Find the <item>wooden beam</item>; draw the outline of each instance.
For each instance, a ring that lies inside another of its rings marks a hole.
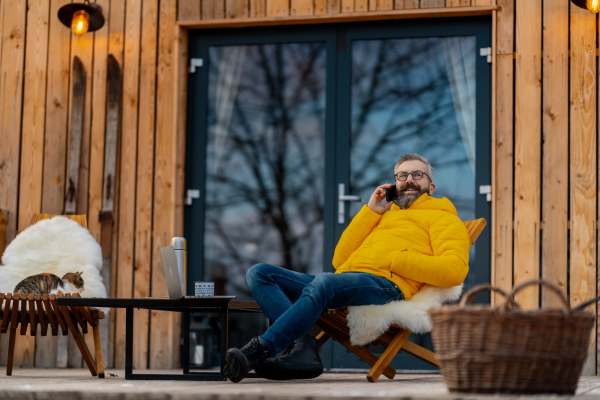
[[[0,92],[2,96],[0,103],[0,208],[9,212],[6,228],[6,237],[7,243],[11,242],[17,234],[19,173],[22,119],[23,83],[25,50],[27,2],[23,0],[3,1],[3,11],[2,34],[2,51]],[[34,367],[34,348],[35,338],[20,336],[15,339],[14,367]]]
[[[515,0],[497,0],[498,11],[497,16],[497,45],[496,50],[497,54],[514,54],[515,49],[514,48],[514,24],[515,4]]]
[[[20,174],[18,231],[25,229],[28,225],[32,214],[41,212],[44,129],[45,118],[48,41],[48,33],[50,4],[50,0],[33,0],[28,3],[26,42],[25,86],[24,91],[22,141],[27,145],[21,146],[21,159]]]
[[[131,298],[133,294],[134,264],[134,250],[136,183],[137,174],[136,167],[138,120],[140,57],[142,0],[126,0],[126,16],[125,20],[123,74],[122,115],[120,163],[119,219],[117,263],[118,269],[117,298]],[[115,342],[114,368],[125,368],[125,309],[116,309]]]
[[[514,285],[539,277],[539,267],[540,229],[539,222],[540,208],[541,150],[541,36],[542,8],[541,0],[517,1],[516,19],[516,50],[517,54],[515,76],[515,126],[514,217],[517,223],[514,235]],[[517,296],[517,300],[524,309],[538,308],[538,288],[531,288]]]
[[[110,15],[109,19],[110,23],[108,37],[108,55],[112,54],[121,67],[121,75],[123,72],[123,59],[125,19],[126,8],[125,7],[125,0],[110,0]],[[121,165],[118,161],[115,176],[115,192],[113,216],[114,220],[112,237],[111,280],[111,296],[116,297],[119,274],[118,258],[119,238],[119,228],[120,214],[119,203],[121,186],[120,188]],[[114,366],[115,358],[115,344],[116,312],[111,312],[109,317],[111,326],[109,341],[109,366]],[[121,140],[118,140],[117,160],[120,160],[121,146]],[[123,95],[121,97],[123,102]]]
[[[94,33],[94,64],[92,72],[92,112],[90,143],[90,165],[88,201],[88,229],[99,244],[101,228],[99,217],[102,206],[102,200],[104,173],[104,159],[106,104],[106,83],[108,48],[108,35],[110,27],[110,20],[106,26]],[[112,359],[109,355],[110,344],[109,339],[109,324],[112,313],[108,312],[108,318],[99,321],[99,330],[104,362],[108,364]],[[96,0],[106,15],[110,15],[110,0]],[[110,291],[110,279],[106,279],[105,283]],[[94,338],[86,337],[87,343]]]
[[[61,214],[64,209],[64,197],[65,183],[68,116],[70,63],[70,31],[64,27],[57,18],[49,18],[49,43],[53,50],[48,52],[46,103],[45,131],[53,134],[45,134],[44,142],[43,175],[41,212],[51,214]],[[66,0],[51,0],[50,15],[55,16],[61,7],[72,1]]]
[[[266,0],[266,17],[274,17],[289,16],[289,10],[290,0]]]
[[[249,18],[249,0],[225,0],[225,5],[226,11],[225,9],[226,18]]]
[[[569,62],[568,58],[569,48],[569,4],[560,0],[546,0],[544,4],[543,29],[544,50],[543,55],[543,179],[542,218],[545,224],[542,234],[542,277],[560,288],[563,292],[567,293],[567,253],[568,237],[567,233],[569,181],[569,138],[566,134],[569,130]],[[542,288],[542,307],[561,307],[560,299],[546,288]]]
[[[420,0],[420,7],[421,9],[434,8],[442,8],[446,7],[445,0]]]
[[[166,284],[159,249],[171,244],[171,239],[175,234],[175,203],[176,157],[182,157],[184,154],[176,154],[176,144],[173,138],[173,128],[175,124],[175,88],[173,84],[175,55],[175,30],[176,8],[172,2],[160,2],[157,79],[157,104],[155,158],[154,189],[152,279],[152,296],[156,297],[167,295]],[[150,368],[171,368],[177,366],[179,357],[180,317],[177,313],[151,311],[150,347]]]
[[[291,4],[291,15],[310,15],[314,14],[314,4],[313,0],[290,0]],[[342,3],[346,2],[346,7],[349,7],[350,3],[352,3],[352,10],[353,8],[353,0],[342,0]]]
[[[461,7],[470,6],[471,4],[471,0],[446,0],[446,7]]]
[[[150,276],[152,261],[152,222],[154,153],[156,102],[156,60],[157,48],[156,37],[158,29],[158,0],[143,0],[142,12],[139,108],[138,139],[137,151],[136,214],[134,286],[134,298],[144,298],[150,296]],[[134,332],[139,332],[134,342],[133,367],[137,369],[148,369],[148,337],[149,321],[150,315],[148,310],[139,310],[134,313]]]
[[[32,215],[41,212],[43,172],[45,119],[48,61],[48,48],[50,1],[46,0],[29,1],[27,17],[25,79],[23,114],[23,122],[22,141],[27,145],[21,146],[21,172],[19,194],[19,211],[18,230],[21,231],[28,226]],[[33,350],[38,339],[34,337],[28,337],[26,347],[35,354],[35,367],[54,367],[56,359],[56,341],[47,336],[43,338],[37,332],[40,341],[37,347],[46,347],[45,351],[39,351]]]
[[[0,103],[0,162],[0,208],[9,212],[6,233],[7,242],[10,243],[17,233],[19,171],[21,136],[24,60],[26,15],[27,7],[25,0],[3,1],[3,21],[2,25],[1,74],[0,92],[2,96]]]
[[[203,20],[221,19],[225,18],[225,0],[202,0],[202,8],[201,12]]]
[[[178,0],[178,20],[197,20],[201,19],[201,0]]]
[[[252,18],[263,17],[266,15],[266,0],[250,0],[249,8],[250,8],[249,12],[249,16]]]
[[[495,6],[487,6],[483,7],[458,7],[438,9],[412,9],[366,12],[342,13],[326,15],[298,16],[253,18],[219,21],[200,20],[198,21],[181,21],[177,23],[180,26],[189,29],[203,29],[237,27],[265,26],[290,25],[332,23],[384,20],[425,18],[436,18],[466,16],[470,16],[491,15],[493,11],[498,8]]]
[[[513,275],[513,165],[514,161],[513,146],[513,101],[514,61],[512,55],[497,55],[497,84],[496,119],[495,170],[495,184],[492,192],[494,197],[493,208],[495,217],[492,223],[494,246],[492,276],[492,284],[508,292],[512,289]],[[501,298],[495,293],[492,297],[492,303],[496,305]]]
[[[571,84],[570,105],[570,218],[571,222],[570,247],[570,304],[579,304],[596,296],[596,258],[597,254],[595,221],[596,221],[597,190],[596,183],[597,173],[596,164],[597,160],[596,119],[597,106],[596,101],[597,82],[596,59],[596,15],[572,5],[571,9],[570,44],[571,59],[570,80]],[[588,357],[581,373],[593,376],[596,372],[596,338],[594,334],[590,343]]]
[[[513,272],[513,181],[514,156],[513,152],[514,94],[514,0],[499,0],[496,18],[496,35],[495,50],[496,56],[496,106],[492,111],[495,115],[495,141],[493,149],[493,186],[492,191],[494,198],[492,205],[492,271],[491,276],[492,284],[506,291],[512,290]],[[491,299],[492,304],[497,304],[501,297],[495,292]]]

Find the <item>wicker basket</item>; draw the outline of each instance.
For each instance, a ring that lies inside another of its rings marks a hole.
[[[516,286],[508,296],[499,289],[486,285],[476,286],[464,295],[459,306],[441,307],[430,311],[433,324],[432,340],[445,382],[451,391],[490,393],[543,393],[574,394],[583,365],[588,354],[590,337],[595,321],[594,315],[588,312],[571,310],[565,297],[560,290],[553,285],[543,281],[535,280]],[[513,300],[516,293],[530,285],[544,285],[559,294],[566,309],[522,311]],[[480,305],[466,307],[467,299],[482,291],[497,291],[505,297],[505,303],[496,308]]]

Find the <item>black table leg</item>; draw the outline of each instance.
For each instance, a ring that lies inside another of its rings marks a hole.
[[[132,364],[133,342],[133,308],[126,308],[126,348],[125,371],[125,379],[132,379]]]
[[[223,376],[224,376],[223,370],[225,365],[225,355],[228,348],[228,323],[229,317],[228,312],[229,314],[228,306],[226,306],[221,309],[221,343],[220,350],[221,354],[220,371]]]
[[[190,313],[184,312],[182,316],[183,320],[182,327],[183,343],[181,357],[181,361],[184,375],[190,372],[189,365],[190,367]]]

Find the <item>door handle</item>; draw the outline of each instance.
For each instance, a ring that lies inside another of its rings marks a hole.
[[[345,201],[361,201],[361,198],[359,196],[351,195],[345,195],[345,184],[341,183],[338,186],[338,224],[344,224],[345,220]]]

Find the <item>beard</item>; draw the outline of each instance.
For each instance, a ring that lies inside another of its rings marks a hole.
[[[400,208],[405,210],[409,208],[423,193],[427,193],[429,189],[429,185],[426,187],[422,188],[415,183],[406,183],[404,187],[399,190],[396,198],[397,204]],[[406,191],[412,189],[417,190],[417,193],[406,193]]]

